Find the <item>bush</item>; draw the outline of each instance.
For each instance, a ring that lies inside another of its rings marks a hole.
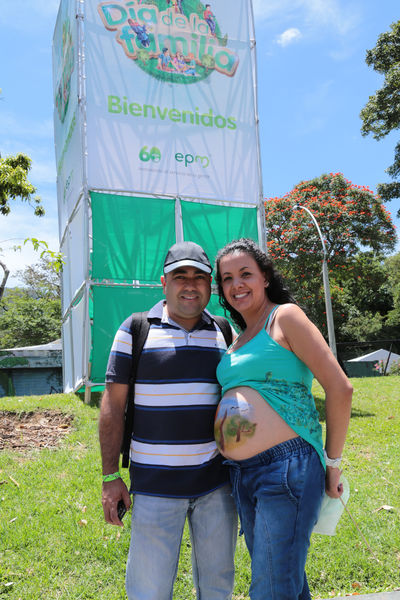
[[[400,375],[400,359],[399,361],[393,362],[390,367],[389,372],[390,375]]]

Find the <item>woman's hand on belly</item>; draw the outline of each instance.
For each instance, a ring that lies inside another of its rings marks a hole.
[[[214,434],[217,445],[220,451],[225,457],[239,460],[248,458],[277,444],[297,436],[297,435],[262,397],[258,392],[251,388],[245,387],[239,387],[227,391],[221,400],[216,414],[214,426]]]

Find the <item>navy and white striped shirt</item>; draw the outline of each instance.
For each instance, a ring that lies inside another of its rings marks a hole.
[[[139,361],[135,386],[134,429],[130,448],[132,492],[159,496],[189,498],[201,496],[219,487],[227,482],[229,475],[215,444],[213,427],[215,413],[220,397],[220,387],[216,378],[216,367],[226,349],[224,337],[208,311],[204,311],[198,324],[191,332],[186,331],[168,317],[162,300],[149,311],[150,330]],[[115,337],[107,366],[106,381],[127,384],[130,378],[132,358],[131,316],[120,327]]]

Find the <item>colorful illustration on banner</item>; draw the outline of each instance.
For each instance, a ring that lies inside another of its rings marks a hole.
[[[60,79],[56,88],[57,92],[56,93],[55,102],[61,123],[63,123],[68,109],[71,91],[71,79],[74,68],[74,50],[69,19],[66,19],[63,24],[62,29],[62,41],[60,62],[62,66],[62,70]]]
[[[171,83],[184,84],[195,83],[206,79],[214,71],[229,77],[234,76],[238,67],[239,59],[236,53],[228,46],[228,33],[223,36],[211,4],[204,4],[196,0],[133,0],[129,2],[100,2],[97,7],[102,23],[108,31],[115,32],[116,42],[121,45],[126,56],[145,72],[158,79]]]

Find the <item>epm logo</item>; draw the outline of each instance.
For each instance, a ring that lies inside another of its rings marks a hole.
[[[204,168],[208,167],[210,163],[208,156],[203,156],[197,155],[195,156],[191,154],[175,153],[175,160],[178,162],[183,162],[186,168],[187,167],[194,162],[200,164]]]
[[[174,156],[175,162],[183,163],[185,167],[189,167],[191,164],[196,163],[200,165],[203,169],[208,167],[210,163],[209,156],[194,155],[190,153],[185,154],[181,152],[177,152]],[[161,158],[161,153],[158,147],[153,147],[149,148],[147,145],[142,147],[139,153],[139,159],[144,162],[148,162],[151,161],[155,163],[160,162]]]

